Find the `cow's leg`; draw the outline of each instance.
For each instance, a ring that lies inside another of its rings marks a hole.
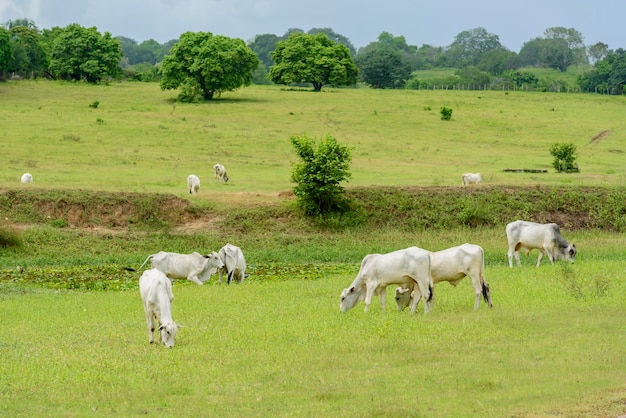
[[[418,287],[416,285],[411,293],[411,300],[410,311],[412,314],[415,313],[417,306],[419,302],[422,297],[421,293]]]
[[[366,292],[365,301],[364,299],[365,306],[364,311],[367,312],[371,303],[374,294],[376,289],[371,286],[367,286],[366,288]]]
[[[199,279],[197,275],[197,272],[191,272],[187,278],[191,281],[198,284],[199,285],[203,285],[203,282],[200,280]]]
[[[153,318],[154,318],[152,312],[148,309],[146,309],[146,318],[147,326],[149,334],[149,340],[150,344],[154,344],[154,336],[153,336],[155,328]]]
[[[540,267],[540,264],[544,254],[544,252],[543,250],[539,250],[538,260],[536,266],[536,267]]]
[[[377,292],[380,298],[381,306],[382,310],[385,311],[386,309],[386,288],[378,288]]]
[[[474,310],[478,310],[479,308],[480,302],[482,295],[483,288],[480,276],[475,273],[472,275],[470,275],[470,279],[472,283],[473,289],[474,287],[475,299]]]

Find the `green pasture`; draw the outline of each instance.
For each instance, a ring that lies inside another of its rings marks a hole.
[[[95,232],[34,225],[23,230],[24,247],[1,251],[0,312],[0,345],[4,355],[0,386],[0,416],[30,416],[137,415],[146,414],[212,416],[616,416],[626,411],[625,351],[626,269],[623,259],[626,236],[606,231],[567,230],[563,234],[580,248],[576,263],[535,266],[536,252],[522,258],[523,268],[508,268],[502,228],[411,232],[387,229],[289,235],[255,230],[234,238],[245,249],[251,275],[242,285],[218,286],[214,278],[202,287],[179,279],[174,286],[173,316],[183,327],[172,350],[149,345],[137,283],[140,272],[128,272],[122,267],[137,267],[151,251],[162,249],[182,252],[217,248],[226,238],[209,231],[195,234],[125,232]],[[421,303],[417,313],[396,312],[390,287],[387,312],[382,311],[377,297],[368,313],[363,313],[363,303],[346,313],[339,312],[339,294],[355,277],[363,254],[377,248],[383,251],[415,245],[436,251],[468,240],[485,248],[486,278],[492,288],[494,307],[473,312],[473,291],[467,279],[455,288],[445,283],[435,286],[435,310],[425,316]],[[16,271],[14,265],[27,266],[23,274]]]
[[[201,178],[200,200],[215,192],[273,193],[291,189],[290,172],[297,158],[288,138],[293,135],[320,137],[329,133],[353,149],[351,185],[459,185],[462,172],[481,172],[486,183],[497,184],[541,183],[546,184],[602,185],[621,184],[626,180],[625,98],[588,94],[531,93],[498,91],[412,91],[326,88],[320,93],[269,86],[253,86],[222,95],[217,101],[201,104],[174,103],[175,92],[163,91],[154,83],[118,83],[96,86],[45,81],[22,81],[0,83],[0,145],[0,188],[17,186],[22,172],[32,172],[37,187],[95,189],[186,194],[186,176],[193,172]],[[556,142],[570,142],[578,146],[580,173],[568,175],[554,173],[549,147]],[[232,180],[226,186],[213,183],[212,165],[217,162],[225,164]],[[452,121],[442,121],[438,112],[443,105],[453,109]],[[504,169],[548,169],[548,173],[506,173]]]
[[[598,95],[475,91],[398,91],[324,88],[322,92],[257,85],[224,95],[214,102],[194,105],[174,103],[175,92],[162,92],[156,84],[124,83],[95,86],[45,81],[0,82],[0,351],[0,416],[247,416],[582,417],[626,415],[626,275],[624,222],[621,198],[626,175],[625,98]],[[468,279],[453,287],[445,283],[436,286],[434,311],[397,312],[390,287],[386,313],[376,297],[367,314],[362,303],[347,313],[339,312],[339,295],[354,279],[363,255],[416,245],[434,251],[467,242],[481,245],[485,249],[486,278],[492,289],[494,307],[473,311],[474,296]],[[202,287],[179,279],[174,285],[173,318],[183,325],[171,350],[149,344],[136,270],[149,254],[162,250],[184,253],[217,250],[228,241],[243,248],[251,275],[242,285],[218,286],[214,278]],[[330,133],[353,151],[351,193],[360,198],[346,218],[305,219],[283,192],[290,189],[291,166],[297,159],[288,137],[305,134],[316,138]],[[524,217],[558,217],[564,236],[578,247],[577,263],[535,266],[537,252],[522,257],[523,267],[508,268],[501,212],[508,201]],[[581,173],[558,174],[551,168],[550,144],[571,141],[578,147]],[[422,188],[420,199],[379,186],[452,186],[446,196],[440,187]],[[481,172],[488,186],[460,189],[462,172]],[[226,166],[232,181],[225,185],[213,183],[212,166],[218,162]],[[193,172],[203,181],[199,196],[188,195],[185,178]],[[592,218],[604,222],[604,229],[574,228]],[[505,168],[546,169],[548,173],[504,173]],[[18,179],[26,170],[34,175],[34,185],[21,185]],[[453,108],[452,121],[440,120],[440,106]],[[590,190],[614,190],[608,201]],[[454,227],[432,220],[438,210]],[[534,185],[563,186],[555,189],[533,189]]]
[[[363,313],[363,303],[346,313],[339,312],[339,292],[352,281],[355,271],[304,278],[285,277],[270,283],[251,280],[241,285],[221,286],[211,283],[201,286],[179,281],[174,284],[173,318],[183,325],[173,349],[149,345],[139,291],[59,292],[0,283],[2,370],[0,377],[0,416],[162,415],[167,416],[459,416],[528,417],[551,416],[577,417],[616,416],[625,413],[626,338],[624,328],[626,285],[623,259],[615,258],[596,260],[585,257],[572,266],[563,264],[511,269],[501,263],[487,268],[486,274],[493,291],[494,307],[489,310],[484,304],[474,313],[472,288],[466,279],[455,288],[444,283],[435,286],[435,310],[426,316],[419,305],[418,313],[396,312],[390,288],[387,312],[383,312],[376,298],[369,313]]]

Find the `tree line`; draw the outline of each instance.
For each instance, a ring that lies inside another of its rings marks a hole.
[[[623,94],[626,83],[626,52],[621,48],[612,51],[604,42],[585,46],[582,34],[573,28],[555,27],[546,29],[543,36],[528,40],[517,53],[501,45],[498,36],[480,28],[461,31],[448,46],[408,45],[404,37],[382,32],[376,40],[357,50],[346,37],[328,28],[313,28],[307,32],[293,27],[283,35],[261,34],[249,42],[204,32],[186,32],[179,38],[160,44],[152,39],[140,43],[122,36],[114,37],[108,32],[101,34],[95,27],[86,28],[77,24],[40,30],[32,20],[20,19],[0,24],[0,79],[45,77],[64,80],[81,80],[94,83],[120,79],[143,81],[158,81],[162,88],[179,89],[179,99],[189,101],[206,100],[227,91],[252,83],[307,84],[320,91],[324,85],[349,86],[362,83],[374,88],[398,88],[421,89],[449,86],[472,88],[534,89],[542,87],[532,68],[549,68],[564,72],[573,66],[581,70],[575,86],[562,86],[580,91],[598,91],[611,94]],[[455,74],[434,80],[421,79],[418,71],[453,67]]]

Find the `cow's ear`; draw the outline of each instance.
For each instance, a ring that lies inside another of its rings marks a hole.
[[[181,324],[176,324],[178,328],[182,328],[185,327]]]

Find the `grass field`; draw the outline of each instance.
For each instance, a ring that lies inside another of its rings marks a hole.
[[[162,92],[153,84],[82,85],[40,81],[0,83],[0,209],[9,195],[15,207],[0,211],[0,241],[11,233],[19,243],[0,247],[0,416],[220,416],[616,417],[626,414],[626,302],[625,234],[616,231],[625,222],[621,202],[605,203],[592,189],[616,190],[612,199],[620,199],[626,177],[624,97],[546,93],[341,90],[325,88],[321,93],[254,86],[201,105],[173,104],[173,92]],[[339,294],[353,281],[363,255],[416,245],[435,251],[468,241],[485,249],[486,277],[492,288],[494,307],[472,311],[474,296],[468,279],[456,286],[436,285],[434,311],[396,312],[390,288],[386,313],[376,298],[367,314],[362,303],[346,313],[339,312]],[[149,344],[137,283],[139,275],[122,267],[138,267],[148,254],[161,250],[181,252],[215,250],[228,241],[243,247],[251,276],[241,285],[196,284],[178,280],[174,285],[173,318],[183,325],[171,350]],[[329,133],[353,148],[352,186],[359,186],[361,223],[303,219],[288,197],[276,197],[290,187],[291,164],[297,161],[288,136],[304,134],[318,137]],[[507,202],[526,216],[554,217],[550,204],[568,216],[561,217],[564,236],[579,248],[575,264],[535,265],[537,253],[522,258],[523,268],[508,268],[501,215]],[[548,149],[553,142],[573,142],[578,146],[581,174],[554,174]],[[421,188],[422,194],[442,197],[430,202],[369,186],[452,186],[447,196],[442,188]],[[488,184],[477,189],[460,189],[460,174],[479,170]],[[211,169],[216,161],[226,165],[232,180],[226,185],[213,183]],[[199,196],[188,196],[184,179],[192,171],[203,181]],[[576,227],[602,213],[613,223],[602,230]],[[572,190],[548,198],[532,185],[561,186]],[[435,223],[437,210],[442,220],[488,220],[487,226]],[[502,168],[538,168],[550,170],[544,174],[503,173]],[[441,121],[437,110],[444,105],[455,109],[451,122]],[[18,180],[24,171],[33,173],[36,183],[22,187]]]
[[[591,185],[623,184],[626,179],[626,144],[625,98],[595,95],[507,92],[401,91],[327,88],[318,94],[302,90],[290,91],[271,86],[254,86],[223,95],[219,100],[201,105],[173,103],[174,94],[151,83],[127,83],[96,86],[39,81],[0,84],[0,138],[4,151],[0,158],[0,187],[16,186],[22,173],[31,172],[38,187],[186,193],[186,176],[194,172],[202,182],[199,200],[214,192],[276,193],[290,188],[291,167],[297,158],[288,138],[304,134],[318,138],[329,133],[353,149],[352,178],[349,185],[459,185],[462,172],[481,172],[486,183],[501,184],[529,183]],[[551,144],[569,142],[576,144],[581,172],[575,175],[556,174],[552,168]],[[225,165],[232,180],[227,186],[215,185],[211,168],[216,161]],[[550,172],[539,174],[504,173],[507,168],[545,169]],[[453,109],[452,121],[441,121],[439,111],[443,105]],[[97,101],[97,108],[89,107]]]

